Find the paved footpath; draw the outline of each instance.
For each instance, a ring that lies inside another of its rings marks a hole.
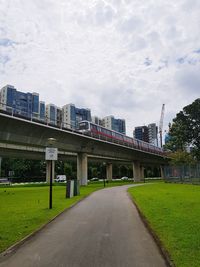
[[[48,225],[41,231],[18,248],[14,254],[6,256],[3,261],[0,261],[0,267],[90,267],[162,267],[166,266],[165,262],[159,252],[159,250],[151,236],[146,229],[141,220],[134,205],[128,196],[127,190],[128,186],[122,186],[120,187],[107,188],[94,193],[60,216]]]

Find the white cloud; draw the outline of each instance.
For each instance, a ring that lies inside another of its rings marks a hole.
[[[199,14],[200,2],[196,0],[186,0],[170,1],[152,0],[147,1],[135,0],[80,0],[74,1],[57,0],[17,0],[13,1],[2,0],[0,4],[0,88],[8,83],[23,91],[35,91],[39,93],[42,100],[61,106],[67,103],[74,103],[78,106],[91,108],[93,115],[105,116],[111,114],[117,117],[125,118],[127,122],[128,134],[132,135],[132,130],[134,126],[156,122],[158,123],[162,104],[166,103],[166,126],[178,111],[198,97],[200,88],[199,76],[200,60],[200,38],[199,31],[200,19]]]

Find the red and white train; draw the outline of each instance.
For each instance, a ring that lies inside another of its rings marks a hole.
[[[158,147],[146,142],[133,138],[130,137],[118,132],[111,130],[88,121],[81,121],[80,123],[79,121],[79,126],[78,130],[84,134],[92,137],[111,142],[127,146],[136,149],[156,154],[160,155],[164,155],[164,152],[162,148]]]

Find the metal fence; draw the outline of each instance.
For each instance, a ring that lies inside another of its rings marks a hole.
[[[195,165],[190,165],[172,166],[168,166],[164,167],[164,178],[167,182],[182,183],[200,184],[200,163]]]

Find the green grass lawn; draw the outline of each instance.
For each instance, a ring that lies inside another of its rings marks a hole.
[[[170,254],[172,259],[177,267],[200,267],[200,186],[176,184],[167,184],[161,183],[159,184],[155,184],[132,188],[129,191],[131,195],[148,221],[150,225],[166,248]]]
[[[65,199],[65,185],[61,185],[53,186],[53,206],[52,210],[48,210],[49,202],[49,186],[45,184],[43,185],[36,185],[12,186],[8,187],[1,186],[0,189],[0,253],[4,250],[27,235],[39,228],[46,223],[55,216],[81,199],[88,195],[94,191],[98,190],[103,188],[103,182],[94,182],[86,186],[82,186],[80,189],[80,196],[77,196],[70,199]],[[126,182],[122,182],[109,182],[105,187],[126,184]]]

